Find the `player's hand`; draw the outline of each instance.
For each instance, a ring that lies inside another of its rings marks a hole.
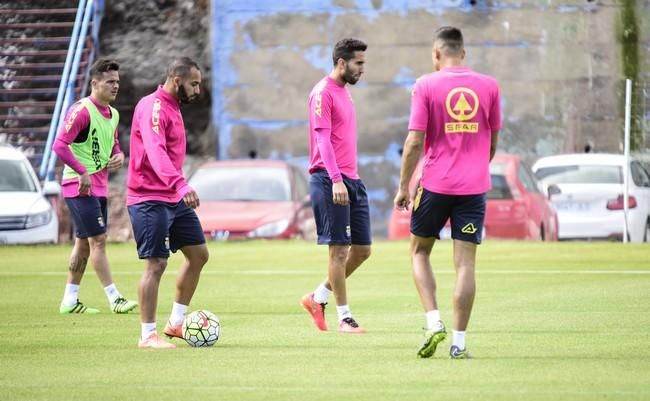
[[[349,204],[349,197],[347,189],[343,181],[333,183],[332,189],[333,195],[333,204],[340,205],[344,206]]]
[[[82,174],[79,179],[79,188],[78,190],[80,195],[86,196],[90,196],[91,190],[91,181],[88,173],[87,172],[83,174]]]
[[[110,159],[107,166],[108,170],[111,172],[115,171],[121,168],[123,164],[125,158],[124,154],[120,152],[121,153],[114,154]]]
[[[191,208],[194,209],[200,205],[199,197],[198,196],[194,190],[192,190],[186,194],[183,198],[184,202]]]
[[[404,190],[400,189],[397,193],[394,199],[394,206],[399,210],[408,210],[411,202],[411,197],[408,190]]]

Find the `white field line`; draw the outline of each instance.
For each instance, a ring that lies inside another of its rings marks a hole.
[[[646,270],[597,270],[593,269],[577,270],[541,269],[527,269],[523,270],[511,269],[501,269],[497,270],[485,269],[477,269],[477,275],[556,275],[560,274],[565,275],[569,274],[576,275],[650,275],[650,269]],[[256,276],[279,275],[311,275],[321,271],[315,268],[310,270],[300,269],[263,269],[232,271],[214,269],[204,270],[200,275],[247,275]],[[62,270],[57,272],[49,271],[42,272],[34,271],[22,271],[0,272],[0,277],[41,276],[56,276],[67,275],[67,271]],[[112,275],[133,276],[140,276],[143,271],[112,271]],[[434,271],[436,275],[443,274],[455,275],[455,272],[448,270]],[[364,272],[364,274],[379,275],[384,275],[384,272]],[[167,274],[175,274],[177,271],[168,271]]]

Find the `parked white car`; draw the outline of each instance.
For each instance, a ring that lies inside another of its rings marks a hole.
[[[533,172],[546,188],[557,211],[559,224],[559,239],[622,239],[624,226],[623,179],[624,156],[616,154],[569,154],[545,157],[538,160],[532,167]],[[631,242],[650,242],[650,176],[639,161],[631,157],[629,188],[628,237]]]
[[[54,243],[58,242],[58,218],[50,203],[45,196],[50,195],[58,195],[60,191],[60,186],[53,182],[47,183],[45,191],[41,187],[39,181],[30,163],[20,150],[6,145],[0,145],[0,244],[17,244]]]

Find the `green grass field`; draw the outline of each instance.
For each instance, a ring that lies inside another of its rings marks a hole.
[[[412,282],[406,242],[378,242],[371,258],[348,282],[350,307],[369,334],[356,336],[317,332],[297,302],[325,275],[326,248],[303,242],[210,243],[211,259],[206,267],[190,310],[204,308],[215,312],[222,321],[222,337],[214,348],[193,349],[177,340],[177,350],[138,350],[139,314],[112,315],[93,270],[89,265],[79,298],[87,304],[102,308],[102,315],[58,315],[58,307],[63,291],[69,246],[33,247],[0,247],[0,316],[0,400],[175,400],[410,400],[649,400],[650,392],[650,246],[609,243],[564,243],[548,244],[490,241],[479,247],[476,302],[466,341],[476,360],[449,360],[449,337],[431,360],[418,360],[415,355],[425,320]],[[108,251],[116,284],[126,296],[134,298],[143,265],[137,260],[133,244],[111,244]],[[451,324],[451,299],[454,281],[450,242],[440,242],[435,246],[432,260],[439,284],[439,299],[443,316]],[[175,274],[180,259],[174,255],[161,285],[158,319],[160,332],[171,308]],[[328,320],[331,327],[335,325],[335,310],[331,306]]]

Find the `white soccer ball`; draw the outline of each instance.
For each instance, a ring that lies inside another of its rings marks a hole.
[[[187,315],[183,321],[182,328],[183,337],[190,346],[197,347],[205,347],[214,345],[220,337],[220,321],[216,315],[206,310],[197,310]]]

